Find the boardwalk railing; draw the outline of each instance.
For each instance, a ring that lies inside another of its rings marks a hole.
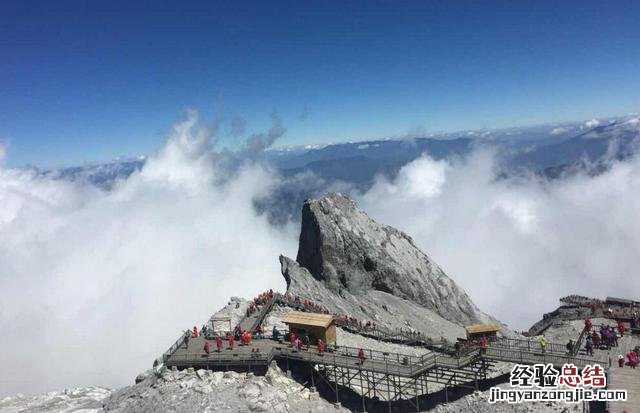
[[[411,377],[437,367],[441,367],[449,369],[459,369],[469,366],[482,359],[527,364],[548,363],[560,366],[566,363],[571,363],[581,368],[589,364],[599,363],[607,368],[608,361],[585,357],[578,357],[554,353],[530,351],[523,348],[505,348],[491,346],[483,351],[476,349],[471,353],[463,357],[456,357],[435,353],[431,353],[420,356],[391,352],[387,352],[371,349],[363,349],[365,357],[362,364],[359,359],[359,348],[344,346],[328,346],[327,351],[321,354],[314,350],[295,350],[288,346],[275,344],[267,353],[245,353],[213,352],[208,355],[200,353],[184,353],[172,355],[165,363],[169,366],[174,365],[180,367],[205,367],[217,365],[265,365],[275,358],[285,358],[319,364],[328,364],[340,367],[358,368],[364,370],[381,373],[391,373],[406,377]]]
[[[539,352],[526,351],[522,349],[511,349],[495,347],[488,347],[482,357],[484,357],[498,361],[510,362],[524,364],[552,364],[556,366],[561,366],[566,363],[571,363],[581,368],[587,365],[599,364],[605,368],[609,367],[609,361],[601,359],[571,356],[567,354],[563,355],[539,351]]]
[[[262,308],[258,316],[252,325],[250,330],[253,334],[256,330],[263,322],[266,316],[271,310],[273,306],[279,299],[275,294]]]
[[[538,340],[517,339],[509,338],[501,338],[490,343],[492,347],[499,347],[508,349],[525,350],[531,352],[540,351],[542,350]],[[567,355],[568,351],[565,344],[547,342],[545,348],[545,352],[561,355]]]
[[[185,340],[185,336],[190,333],[189,331],[185,331],[176,341],[163,355],[163,361],[167,362],[166,361],[170,356],[174,355],[175,351],[183,344]]]
[[[215,366],[252,366],[267,365],[275,358],[301,361],[309,363],[327,365],[338,367],[355,368],[376,373],[392,374],[405,377],[412,377],[420,373],[438,366],[453,368],[463,367],[472,361],[471,357],[464,359],[456,359],[431,353],[421,356],[415,356],[391,352],[386,352],[370,349],[363,349],[365,356],[363,362],[358,358],[359,348],[344,346],[335,347],[330,345],[325,353],[320,353],[316,350],[304,350],[298,351],[288,346],[276,345],[269,352],[261,353],[231,353],[226,351],[212,352],[208,355],[200,352],[186,352],[173,355],[165,364],[169,367],[173,366],[180,367],[208,368]]]

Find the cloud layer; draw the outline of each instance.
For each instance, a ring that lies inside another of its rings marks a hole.
[[[254,200],[269,191],[277,178],[270,170],[260,165],[248,164],[232,169],[226,168],[223,157],[210,149],[207,134],[196,127],[196,117],[192,112],[185,121],[178,124],[164,147],[148,159],[143,169],[105,193],[91,186],[47,179],[27,171],[0,169],[0,346],[0,393],[39,392],[68,386],[93,384],[111,386],[127,384],[166,350],[184,329],[201,324],[232,295],[250,296],[267,288],[284,288],[277,259],[279,253],[295,254],[297,232],[290,226],[276,229],[254,211]]]
[[[466,290],[481,308],[518,329],[526,329],[545,312],[554,309],[560,296],[575,293],[602,297],[606,295],[640,297],[640,286],[633,281],[640,264],[640,197],[640,161],[636,158],[629,161],[612,163],[608,171],[594,178],[583,174],[551,182],[534,177],[496,180],[494,157],[488,152],[477,152],[467,159],[455,162],[435,161],[425,156],[406,165],[394,180],[380,178],[368,192],[359,195],[361,206],[376,219],[404,230]]]

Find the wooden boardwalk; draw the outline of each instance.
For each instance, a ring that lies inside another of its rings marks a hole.
[[[615,390],[627,390],[627,402],[621,402],[623,401],[609,403],[609,413],[631,413],[640,412],[640,369],[634,369],[625,366],[624,368],[613,367],[609,369],[608,385],[608,389]]]
[[[434,351],[419,357],[364,348],[365,358],[362,362],[358,358],[359,348],[344,346],[328,346],[325,354],[319,354],[315,346],[303,351],[294,351],[289,344],[270,339],[254,339],[249,346],[240,346],[237,340],[233,349],[228,349],[226,339],[221,352],[215,350],[215,341],[209,340],[211,350],[209,355],[204,353],[204,337],[190,338],[186,346],[184,333],[164,355],[164,365],[170,368],[230,369],[252,371],[266,368],[272,361],[279,361],[288,371],[290,365],[310,366],[312,382],[314,374],[320,375],[331,388],[335,388],[337,400],[339,386],[349,387],[353,380],[360,381],[360,388],[366,381],[367,391],[362,397],[380,396],[388,401],[415,398],[417,407],[418,401],[417,397],[429,393],[427,382],[443,384],[445,388],[459,386],[478,389],[478,380],[486,379],[488,367],[497,361],[526,364],[549,363],[559,368],[565,363],[572,363],[581,368],[588,364],[598,363],[607,368],[607,364],[592,357],[576,357],[568,353],[562,344],[549,343],[544,354],[532,340],[502,339],[493,342],[483,351],[477,347],[457,350],[447,343],[440,343],[422,334],[348,324],[343,327],[361,335],[403,344],[430,348]],[[243,317],[239,325],[242,330],[254,331],[259,326],[275,304],[282,304],[296,308],[303,304],[286,302],[280,294],[276,295],[258,311]],[[259,349],[259,353],[251,352]]]

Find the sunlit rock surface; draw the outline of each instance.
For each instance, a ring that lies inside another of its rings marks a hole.
[[[402,316],[410,318],[412,312],[426,309],[444,319],[459,325],[483,321],[489,318],[480,311],[463,290],[455,284],[429,256],[420,251],[408,235],[392,227],[377,223],[357,207],[354,201],[339,193],[332,193],[315,200],[307,200],[303,207],[299,248],[296,261],[281,256],[282,271],[292,291],[302,295],[316,292],[323,297],[328,292],[345,300],[362,304],[366,313],[367,302],[376,306],[379,314],[382,305],[401,308]],[[339,308],[339,302],[331,303]]]

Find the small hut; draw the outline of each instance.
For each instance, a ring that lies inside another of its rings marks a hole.
[[[465,326],[467,337],[468,340],[477,340],[483,337],[487,337],[491,341],[497,339],[497,333],[500,329],[498,325],[494,323],[484,323],[482,324],[477,324],[473,325]]]
[[[282,322],[289,327],[289,331],[294,333],[299,336],[308,336],[311,343],[317,343],[318,339],[322,339],[326,343],[335,343],[336,339],[336,326],[333,316],[328,314],[302,312],[296,311],[291,311],[283,318]]]

